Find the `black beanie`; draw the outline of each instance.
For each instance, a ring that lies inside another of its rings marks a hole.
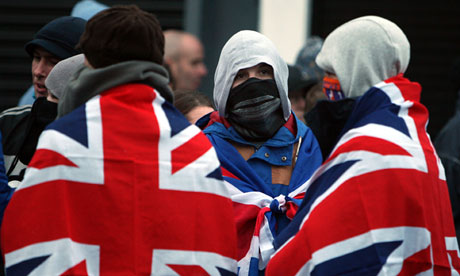
[[[78,44],[79,40],[85,29],[86,20],[78,17],[68,16],[64,16],[53,20],[40,29],[35,35],[34,39],[25,44],[25,50],[32,58],[35,47],[39,46],[60,59],[65,59],[80,53],[75,47]]]

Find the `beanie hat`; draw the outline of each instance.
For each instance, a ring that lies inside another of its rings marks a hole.
[[[292,65],[288,65],[289,76],[288,77],[288,93],[289,97],[295,96],[291,93],[299,91],[298,90],[302,89],[307,89],[311,87],[319,81],[319,79],[315,78],[307,78],[303,73],[302,75],[302,70],[298,66]],[[306,95],[301,95],[304,96]]]
[[[376,16],[363,16],[348,22],[340,26],[330,33],[325,40],[322,48],[316,59],[316,64],[325,71],[336,75],[340,83],[343,92],[345,96],[351,98],[361,96],[370,88],[374,85],[389,78],[405,72],[408,66],[410,57],[410,45],[408,39],[400,28],[394,23],[384,18]]]
[[[85,59],[83,54],[79,54],[63,60],[57,63],[50,72],[45,80],[45,84],[49,91],[58,99],[62,98],[64,89],[70,81],[70,79],[75,72],[84,64],[84,59]]]
[[[302,78],[311,82],[312,85],[322,80],[324,73],[322,69],[317,65],[315,61],[316,57],[320,51],[323,44],[323,39],[317,36],[313,36],[308,38],[306,43],[299,52],[296,59],[295,65],[300,69],[302,74]]]
[[[80,53],[75,48],[79,40],[85,29],[86,20],[78,17],[68,16],[64,16],[53,20],[40,29],[35,35],[34,39],[25,44],[25,50],[32,58],[35,47],[39,46],[60,59],[64,59]]]

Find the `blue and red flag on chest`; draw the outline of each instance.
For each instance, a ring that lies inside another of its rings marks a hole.
[[[196,126],[191,126],[181,114],[161,97],[153,88],[139,84],[129,84],[114,88],[90,100],[84,105],[51,124],[41,135],[37,150],[29,166],[24,180],[15,193],[6,210],[1,235],[1,243],[7,275],[156,275],[233,274],[237,273],[236,250],[236,237],[232,203],[221,174],[219,162],[210,142]]]
[[[420,102],[420,86],[404,78],[400,75],[376,85],[358,100],[337,144],[329,157],[311,178],[305,197],[295,218],[285,231],[275,240],[276,252],[267,266],[267,275],[414,275],[422,273],[429,275],[457,275],[460,269],[458,248],[444,172],[426,131],[428,112]]]
[[[309,129],[303,136],[295,166],[292,172],[286,194],[276,195],[272,189],[248,163],[231,143],[218,135],[206,132],[217,152],[220,162],[225,182],[229,184],[229,188],[234,206],[238,241],[238,261],[239,275],[262,275],[271,256],[274,252],[273,241],[282,228],[290,222],[297,210],[298,206],[302,200],[306,187],[305,183],[321,162],[320,150],[314,137]],[[211,118],[208,126],[214,123],[222,123],[225,127],[230,127],[216,112],[211,114]],[[292,120],[287,123],[292,124]]]

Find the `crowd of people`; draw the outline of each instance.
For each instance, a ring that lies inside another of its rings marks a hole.
[[[421,86],[403,76],[410,62],[410,43],[403,31],[394,23],[379,16],[363,16],[340,25],[324,39],[314,37],[300,50],[295,64],[288,65],[270,39],[256,31],[242,30],[231,36],[222,49],[214,76],[213,101],[199,90],[202,78],[208,74],[204,61],[205,49],[196,36],[180,30],[163,30],[158,18],[134,5],[101,6],[96,1],[91,1],[92,13],[86,17],[73,15],[56,18],[41,28],[24,47],[32,59],[33,100],[31,105],[20,105],[0,113],[0,245],[2,256],[1,274],[16,275],[336,275],[460,274],[460,256],[457,235],[460,223],[458,200],[458,112],[440,134],[434,146],[426,130],[428,111],[420,102]]]

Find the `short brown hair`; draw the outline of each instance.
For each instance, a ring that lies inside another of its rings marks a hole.
[[[210,99],[206,95],[201,92],[194,90],[175,90],[174,93],[174,105],[184,116],[188,114],[193,108],[200,106],[208,106],[215,109]]]
[[[138,60],[151,61],[159,64],[163,64],[164,46],[164,36],[159,22],[155,15],[142,10],[135,5],[118,5],[102,11],[97,14],[88,21],[84,32],[77,47],[80,47],[90,64],[95,68],[99,68],[125,61],[134,60]]]

